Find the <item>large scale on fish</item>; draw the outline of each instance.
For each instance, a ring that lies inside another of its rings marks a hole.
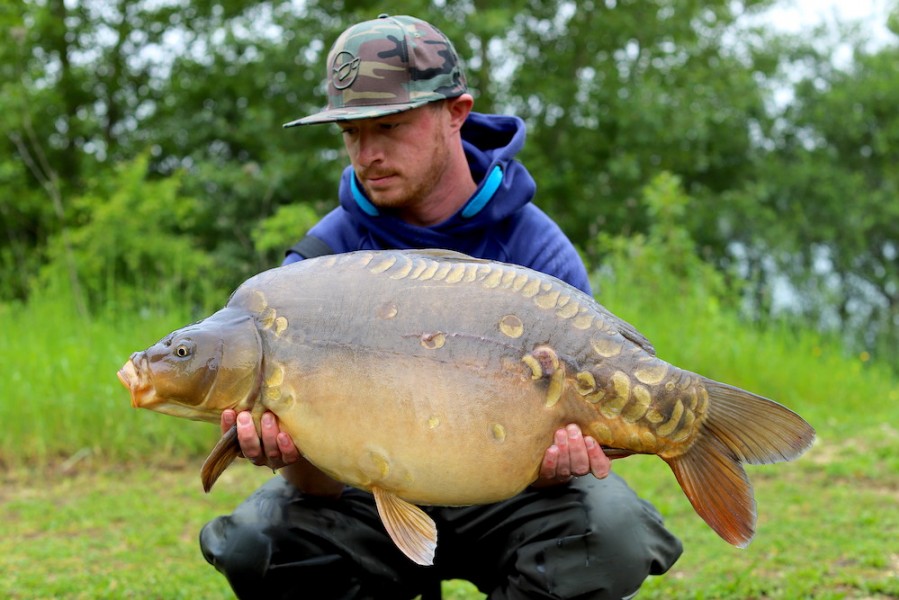
[[[697,513],[726,541],[744,547],[754,535],[755,501],[743,465],[793,460],[812,444],[815,431],[802,418],[776,402],[678,368],[656,357],[649,341],[586,294],[554,278],[526,268],[440,251],[361,251],[312,259],[263,272],[240,285],[223,310],[170,334],[149,349],[134,353],[118,375],[131,392],[133,405],[171,415],[217,423],[224,409],[251,410],[257,422],[265,410],[272,411],[307,459],[334,479],[373,493],[385,527],[400,549],[419,564],[432,564],[437,538],[435,523],[416,504],[452,506],[491,503],[514,496],[535,480],[545,451],[558,428],[575,422],[614,456],[637,453],[658,455],[669,465]],[[240,452],[233,429],[218,444],[202,468],[206,490]]]

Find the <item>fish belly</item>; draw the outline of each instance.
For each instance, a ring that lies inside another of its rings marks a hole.
[[[310,370],[286,377],[282,389],[292,400],[278,402],[273,409],[305,457],[332,477],[365,490],[376,486],[417,504],[464,505],[495,502],[515,495],[535,479],[545,449],[552,443],[553,432],[563,419],[557,410],[544,408],[543,396],[520,368],[494,370],[419,357],[395,356],[389,359],[353,349]]]

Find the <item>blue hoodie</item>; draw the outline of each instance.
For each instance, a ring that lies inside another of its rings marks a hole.
[[[370,249],[439,248],[453,250],[477,257],[522,265],[556,277],[590,294],[591,290],[585,267],[573,246],[555,222],[531,202],[536,190],[534,180],[523,165],[515,159],[525,140],[525,125],[519,117],[490,115],[471,112],[461,131],[464,149],[474,180],[479,183],[475,193],[457,213],[441,223],[426,227],[409,224],[390,214],[382,214],[366,197],[350,166],[344,170],[339,187],[340,206],[332,211],[310,230],[308,235],[323,241],[336,253]],[[300,261],[302,256],[290,251],[283,264]]]

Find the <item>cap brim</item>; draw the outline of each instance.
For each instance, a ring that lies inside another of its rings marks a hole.
[[[433,97],[428,99],[414,102],[397,104],[347,107],[325,110],[315,114],[286,123],[282,126],[285,128],[315,124],[327,123],[381,117],[406,111],[422,106],[433,100]]]

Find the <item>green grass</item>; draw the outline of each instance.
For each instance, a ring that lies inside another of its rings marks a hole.
[[[9,598],[227,598],[230,592],[226,582],[202,559],[196,538],[202,523],[234,506],[260,476],[248,468],[234,470],[212,495],[203,495],[195,469],[172,469],[145,466],[113,468],[104,464],[97,469],[84,469],[64,475],[52,469],[39,479],[20,477],[4,481],[0,509],[5,531],[0,543],[0,597]]]
[[[214,427],[135,410],[114,374],[132,351],[141,349],[194,318],[185,311],[148,309],[142,314],[112,314],[85,321],[76,316],[63,296],[23,306],[0,306],[0,422],[4,423],[0,444],[0,523],[0,597],[19,598],[229,598],[228,585],[200,556],[195,537],[204,521],[230,510],[268,475],[246,465],[231,468],[209,496],[202,493],[198,481],[198,466],[218,435]],[[861,356],[844,356],[839,347],[811,333],[748,328],[700,294],[649,293],[639,281],[621,278],[602,282],[602,302],[652,339],[660,356],[675,364],[777,399],[803,414],[818,430],[818,442],[800,461],[750,469],[758,503],[759,525],[755,541],[744,551],[727,546],[696,516],[665,464],[650,456],[617,461],[615,467],[642,496],[659,506],[670,528],[685,541],[685,554],[668,575],[647,581],[640,598],[899,598],[899,382],[887,368]],[[465,583],[447,583],[444,597],[460,600],[483,597]]]
[[[224,473],[211,494],[203,494],[199,481],[200,458],[180,464],[119,466],[103,464],[89,458],[67,474],[55,469],[46,470],[38,477],[24,473],[8,473],[0,486],[0,520],[4,527],[0,542],[0,597],[9,599],[66,598],[112,598],[207,599],[232,597],[227,583],[201,556],[197,540],[200,527],[214,516],[228,512],[272,473],[240,463]],[[446,600],[471,598],[471,586],[460,582],[446,583]]]
[[[0,421],[5,429],[0,439],[0,466],[28,464],[37,467],[87,455],[115,461],[201,453],[218,437],[214,429],[172,419],[161,419],[147,411],[131,409],[129,392],[117,380],[116,372],[134,351],[142,350],[176,328],[193,320],[184,310],[147,309],[137,314],[115,312],[90,319],[80,318],[69,299],[64,296],[38,299],[26,305],[0,305],[0,362],[3,366],[3,375],[0,379]]]

